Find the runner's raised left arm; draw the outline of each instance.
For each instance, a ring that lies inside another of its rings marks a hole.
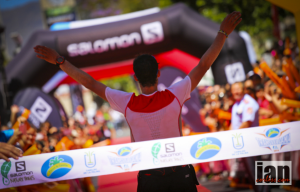
[[[194,90],[206,72],[208,70],[219,54],[225,42],[227,33],[229,35],[241,21],[242,20],[240,12],[232,12],[231,14],[227,15],[227,16],[223,21],[221,24],[220,29],[221,30],[226,33],[226,35],[222,33],[219,32],[213,43],[205,53],[196,67],[188,74],[191,80],[191,91]]]

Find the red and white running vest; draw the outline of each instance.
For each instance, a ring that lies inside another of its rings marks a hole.
[[[113,109],[120,112],[124,115],[131,130],[134,141],[142,141],[175,137],[181,136],[180,132],[179,119],[182,106],[184,102],[190,98],[191,88],[191,81],[188,75],[184,79],[172,85],[163,91],[157,91],[149,95],[142,94],[138,96],[134,94],[112,89],[108,87],[106,89],[106,97],[112,108]]]

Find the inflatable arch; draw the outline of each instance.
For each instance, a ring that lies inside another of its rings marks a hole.
[[[118,21],[86,27],[56,31],[39,31],[34,33],[18,55],[7,65],[6,69],[8,80],[14,78],[18,78],[26,85],[43,86],[59,69],[37,58],[33,49],[34,46],[39,44],[55,49],[69,61],[78,67],[83,68],[98,80],[101,77],[109,77],[126,73],[132,74],[132,60],[138,53],[150,53],[156,56],[161,67],[168,66],[172,66],[183,71],[186,74],[196,65],[201,57],[212,43],[219,29],[219,25],[203,17],[183,4],[175,4],[175,5],[152,14]],[[216,61],[212,66],[212,70],[216,84],[223,84],[245,79],[245,74],[252,69],[248,56],[244,40],[239,36],[237,32],[233,32],[226,41],[225,45]],[[67,77],[62,77],[56,84],[73,82]]]
[[[42,87],[45,92],[49,92],[60,84],[67,83],[75,83],[75,81],[56,67],[48,64],[43,60],[36,58],[33,48],[36,45],[43,45],[57,50],[59,54],[63,56],[73,64],[87,72],[97,80],[125,74],[133,74],[132,63],[134,57],[140,53],[149,53],[155,56],[165,77],[159,79],[159,84],[163,87],[167,87],[189,73],[212,43],[219,29],[219,25],[203,17],[183,4],[177,4],[166,9],[142,16],[116,20],[102,24],[88,26],[79,28],[54,31],[39,31],[34,33],[22,50],[8,65],[6,69],[8,80],[14,78],[18,78],[26,85]],[[246,75],[252,68],[248,58],[247,49],[244,40],[239,36],[237,32],[232,32],[228,38],[219,56],[212,66],[212,70],[216,84],[222,84],[245,80]],[[198,99],[198,93],[195,89],[191,95],[191,99],[185,103],[182,113],[184,121],[190,125],[195,132],[207,132],[208,128],[204,126],[200,119],[199,112],[201,108],[201,104]]]

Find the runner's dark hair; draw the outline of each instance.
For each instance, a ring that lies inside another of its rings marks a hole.
[[[140,54],[142,55],[138,55],[134,60],[133,65],[133,69],[138,80],[140,84],[144,87],[149,87],[155,85],[157,82],[158,64],[154,56],[153,56],[149,54]]]

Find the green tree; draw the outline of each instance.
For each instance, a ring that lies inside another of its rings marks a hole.
[[[266,39],[271,39],[275,40],[272,33],[273,31],[272,15],[271,10],[271,3],[265,0],[169,0],[173,3],[183,2],[190,7],[204,16],[220,24],[226,16],[228,14],[234,11],[239,11],[242,13],[242,17],[243,21],[237,26],[236,31],[247,31],[252,38],[253,43],[258,53],[262,53],[264,50],[264,44]],[[287,16],[293,16],[293,14],[283,9],[278,7],[279,17],[280,22]],[[289,33],[294,36],[296,35],[294,31],[294,34]],[[164,2],[167,0],[159,0]]]
[[[135,84],[134,79],[129,75],[121,75],[123,76],[119,76],[107,79],[101,80],[101,82],[111,88],[128,92],[133,92],[137,95],[138,95],[138,91]]]
[[[109,0],[77,0],[77,12],[81,20],[82,19],[87,19],[103,17],[115,15],[128,13],[142,10],[159,6],[159,1],[157,0],[113,0],[107,1]]]

